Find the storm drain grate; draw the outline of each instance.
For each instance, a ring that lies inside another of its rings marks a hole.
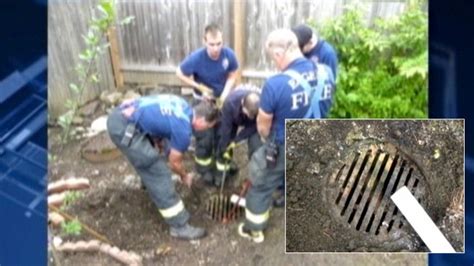
[[[332,198],[336,206],[336,213],[353,228],[360,231],[376,235],[384,231],[387,233],[396,228],[402,228],[405,222],[395,205],[390,199],[391,195],[402,186],[407,186],[421,204],[422,197],[424,193],[422,183],[421,174],[417,167],[407,158],[400,153],[391,144],[391,149],[384,149],[384,145],[372,145],[364,149],[360,149],[352,154],[345,163],[332,178],[331,182],[335,184]]]
[[[210,197],[206,205],[206,209],[211,219],[223,223],[236,220],[236,219],[240,218],[244,211],[244,207],[237,206],[230,200],[230,196],[222,194],[215,194]]]

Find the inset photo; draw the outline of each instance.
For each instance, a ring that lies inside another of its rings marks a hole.
[[[421,252],[444,253],[464,252],[464,162],[465,138],[464,119],[450,120],[286,120],[286,252]]]

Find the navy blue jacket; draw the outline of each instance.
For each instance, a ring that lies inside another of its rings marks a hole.
[[[221,156],[224,153],[228,146],[232,141],[237,142],[250,137],[257,132],[256,123],[256,118],[250,120],[242,111],[242,100],[250,91],[242,88],[233,90],[228,96],[225,101],[222,108],[221,119],[219,130],[219,140],[217,154]],[[237,136],[238,126],[242,126],[244,127]]]

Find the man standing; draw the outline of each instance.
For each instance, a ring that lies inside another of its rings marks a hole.
[[[237,74],[238,64],[235,54],[230,48],[223,46],[222,30],[215,24],[211,24],[206,26],[203,39],[205,46],[195,51],[188,56],[184,60],[175,72],[180,80],[194,88],[194,103],[201,101],[204,97],[215,99],[218,104],[223,102],[231,90],[235,83]],[[203,177],[206,182],[212,182],[213,178],[214,161],[213,160],[215,148],[217,144],[217,138],[216,129],[214,128],[201,132],[195,132],[196,143],[195,160],[197,172]]]
[[[217,118],[218,111],[213,105],[207,102],[202,102],[191,109],[184,99],[173,95],[158,95],[145,97],[125,102],[113,110],[107,121],[107,129],[112,140],[129,161],[138,174],[163,218],[170,227],[170,236],[188,240],[204,237],[206,233],[205,229],[191,226],[188,222],[190,215],[176,191],[171,176],[170,169],[181,177],[182,182],[190,188],[193,176],[184,169],[182,161],[184,152],[188,149],[191,140],[192,130],[205,130],[213,126]]]
[[[246,196],[246,203],[245,222],[240,224],[238,229],[239,235],[250,239],[258,243],[265,241],[263,231],[266,227],[269,218],[273,192],[284,181],[285,157],[284,143],[285,119],[290,118],[304,118],[310,110],[310,98],[311,92],[307,88],[317,86],[316,71],[316,65],[309,60],[304,58],[298,46],[297,38],[291,30],[279,29],[270,33],[266,41],[265,48],[278,69],[283,72],[275,75],[267,79],[263,87],[259,111],[257,118],[257,126],[258,132],[265,142],[252,156],[250,163],[250,177],[251,185]]]
[[[335,81],[337,76],[338,66],[338,59],[337,54],[333,46],[323,39],[318,36],[308,25],[301,24],[291,29],[297,37],[299,45],[302,52],[306,58],[310,59],[316,63],[327,65],[331,69],[333,78]],[[329,91],[327,88],[322,92],[320,102],[322,118],[326,118],[328,114],[334,98],[334,87]]]
[[[221,112],[221,116],[219,128],[219,140],[217,148],[217,157],[216,162],[217,174],[215,181],[216,185],[220,185],[222,181],[221,178],[224,172],[227,172],[232,169],[230,164],[235,144],[247,138],[248,150],[248,158],[250,159],[254,151],[262,144],[256,128],[256,117],[258,112],[260,100],[260,89],[248,84],[237,86],[229,95],[223,105]],[[239,127],[243,128],[238,132]]]

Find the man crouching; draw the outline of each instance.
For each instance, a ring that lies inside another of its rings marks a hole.
[[[127,101],[116,107],[109,116],[107,123],[107,129],[112,140],[132,165],[146,187],[152,200],[165,220],[170,226],[170,236],[188,240],[201,238],[206,235],[206,229],[192,226],[188,222],[190,215],[176,191],[171,176],[171,171],[179,175],[182,183],[189,187],[192,183],[193,175],[185,170],[182,162],[184,152],[189,148],[193,129],[198,131],[210,128],[215,124],[218,114],[217,108],[211,103],[204,101],[192,108],[188,104],[184,99],[174,95],[154,95]]]

